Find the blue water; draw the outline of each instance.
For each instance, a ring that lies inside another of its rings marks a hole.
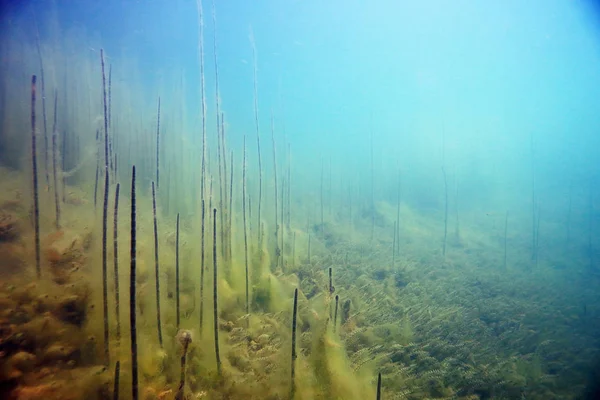
[[[292,292],[300,291],[296,398],[374,398],[377,373],[381,372],[383,398],[590,399],[600,342],[600,177],[599,173],[600,9],[593,1],[387,1],[334,0],[126,1],[5,1],[0,8],[0,185],[0,270],[4,271],[0,300],[6,302],[0,330],[0,398],[64,398],[64,388],[79,380],[72,398],[112,396],[115,360],[121,364],[121,396],[131,397],[129,298],[131,168],[137,165],[139,258],[140,392],[146,398],[175,398],[178,392],[181,329],[190,329],[193,339],[183,394],[187,398],[289,398]],[[31,75],[37,75],[35,102],[42,278],[35,277],[31,134]],[[164,329],[168,344],[155,352],[155,269],[151,184],[156,183],[161,272]],[[224,374],[217,377],[213,332],[213,233],[218,236],[221,296],[219,314]],[[111,362],[103,360],[102,224],[104,205],[108,216],[108,279]],[[175,325],[175,214],[182,216],[182,324]],[[116,182],[122,191],[119,232],[121,294],[115,298],[112,223]],[[56,316],[50,339],[40,339],[43,313]],[[201,235],[205,235],[205,282],[200,285]],[[75,327],[69,309],[76,303],[85,310]],[[248,316],[244,281],[246,262],[250,271]],[[105,163],[109,165],[108,200],[104,203]],[[334,270],[335,291],[327,287],[327,269]],[[332,317],[336,293],[339,297],[340,321]],[[123,339],[116,337],[116,322],[123,324]],[[206,326],[199,327],[199,309],[206,315]],[[62,224],[56,220],[57,205],[62,205]],[[117,298],[121,304],[119,316],[112,312]],[[56,294],[52,301],[43,299],[47,290]],[[77,297],[72,305],[60,293]],[[71,343],[62,333],[73,330]]]

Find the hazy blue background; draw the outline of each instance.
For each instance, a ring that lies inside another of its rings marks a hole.
[[[269,112],[273,108],[278,135],[285,133],[297,160],[302,160],[304,170],[319,171],[321,153],[330,152],[335,168],[369,168],[369,137],[373,131],[377,175],[395,174],[398,162],[410,181],[440,184],[442,163],[463,182],[466,193],[497,195],[497,191],[525,192],[531,178],[531,138],[535,144],[539,190],[564,189],[572,181],[583,191],[597,171],[600,120],[600,29],[597,10],[592,2],[559,0],[497,1],[284,1],[237,1],[216,1],[219,67],[222,103],[229,125],[230,144],[239,148],[244,132],[254,141],[252,50],[248,33],[253,29],[257,51],[261,132],[265,140],[264,157],[269,157]],[[199,118],[198,24],[195,1],[56,1],[61,27],[80,26],[97,37],[109,56],[125,56],[137,60],[139,77],[147,83],[146,101],[153,104],[159,92],[166,103],[170,101],[169,87],[185,74],[189,126],[197,130]],[[212,2],[204,1],[208,115],[214,116],[214,80]],[[52,8],[48,2],[35,2],[39,14]],[[31,15],[28,6],[20,2],[14,6],[23,15]]]

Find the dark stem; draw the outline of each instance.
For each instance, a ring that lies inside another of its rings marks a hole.
[[[219,348],[218,314],[218,282],[217,249],[217,226],[216,222],[217,214],[217,210],[215,207],[213,210],[213,262],[214,266],[213,271],[213,307],[214,329],[214,333],[215,351],[217,367],[217,372],[220,377],[221,374],[221,364]]]
[[[566,233],[566,239],[567,247],[570,243],[571,237],[571,225],[572,203],[572,190],[573,182],[571,181],[569,186],[568,205]]]
[[[394,269],[395,265],[396,244],[397,234],[396,235],[397,230],[397,221],[394,221],[393,240],[392,259],[392,269]]]
[[[281,258],[281,250],[279,247],[279,235],[278,212],[278,194],[277,171],[276,144],[274,134],[274,119],[272,109],[271,111],[271,126],[272,148],[273,152],[274,184],[274,213],[275,233],[274,231],[275,239],[275,266],[278,266]]]
[[[537,217],[536,225],[535,244],[535,265],[537,269],[537,267],[539,263],[539,233],[540,229],[541,211],[539,204],[538,203],[536,215]]]
[[[120,185],[118,182],[116,186],[115,197],[114,214],[113,219],[113,249],[114,271],[114,281],[116,313],[116,327],[117,341],[120,342],[121,335],[120,322],[120,300],[119,281],[118,258],[118,209],[119,201]]]
[[[183,400],[184,398],[185,375],[186,363],[187,353],[189,345],[189,341],[185,341],[183,345],[183,352],[180,361],[180,381],[177,393],[175,399],[178,400]]]
[[[281,197],[281,226],[280,224],[281,230],[281,235],[280,233],[281,240],[281,244],[279,248],[280,249],[281,267],[284,268],[284,260],[285,262],[284,255],[285,251],[284,242],[285,227],[284,220],[284,206],[285,180],[285,176],[282,180]]]
[[[43,61],[40,44],[39,30],[36,22],[36,44],[40,65],[41,89],[42,100],[42,104],[44,135],[44,146],[45,156],[44,160],[45,164],[45,171],[46,185],[49,185],[49,152],[47,128],[47,124],[45,96],[45,78]]]
[[[294,397],[296,387],[295,384],[295,364],[297,356],[296,349],[296,336],[297,314],[297,309],[298,291],[297,287],[294,292],[293,310],[292,327],[292,338],[291,361],[291,393],[290,398],[293,399]]]
[[[96,167],[95,179],[94,190],[94,206],[96,209],[97,203],[97,193],[99,176],[100,162],[100,157],[99,148],[100,144],[99,139],[99,131],[97,128],[96,133],[96,156],[97,160]],[[63,156],[64,158],[64,153]]]
[[[223,226],[223,216],[224,212],[223,203],[223,196],[224,180],[223,173],[222,146],[220,130],[220,125],[222,125],[222,119],[219,123],[219,117],[217,114],[217,151],[218,169],[219,207],[221,211],[219,215],[220,221],[219,220],[220,233],[220,237],[221,251],[223,251],[223,240],[224,235]]]
[[[60,216],[61,214],[59,197],[58,192],[57,165],[57,92],[55,89],[54,104],[53,131],[52,132],[52,157],[53,179],[54,192],[55,206],[55,224],[56,230],[60,230]]]
[[[444,166],[442,166],[442,170],[444,182],[445,197],[445,201],[444,205],[445,209],[444,216],[444,228],[443,249],[443,256],[445,257],[446,253],[447,239],[447,234],[448,212],[448,194],[447,179],[446,172]]]
[[[258,241],[259,247],[261,242],[261,215],[262,193],[262,167],[261,156],[260,141],[258,109],[258,101],[257,78],[257,61],[256,48],[255,44],[252,30],[250,30],[250,39],[252,47],[253,55],[253,63],[254,85],[254,110],[257,144],[259,179],[258,209],[258,216],[257,220],[258,232]]]
[[[588,235],[588,245],[589,263],[589,267],[590,271],[593,271],[594,267],[593,237],[594,229],[594,199],[593,195],[594,183],[594,179],[590,178],[589,195],[589,211],[588,220],[589,224]]]
[[[535,165],[535,147],[533,134],[531,134],[530,139],[531,165],[531,195],[532,217],[532,236],[531,257],[532,261],[536,262],[537,255],[536,251],[537,251],[536,245],[537,241],[536,220],[537,220],[536,211],[536,198]]]
[[[245,311],[248,316],[249,312],[249,271],[248,248],[247,229],[246,206],[246,137],[244,134],[243,144],[244,148],[243,161],[242,188],[242,204],[243,208],[242,212],[243,216],[244,242],[245,271],[245,300],[246,306]],[[247,319],[247,328],[249,325],[249,316]]]
[[[201,269],[200,284],[200,334],[202,334],[203,323],[204,289],[205,255],[205,210],[206,188],[206,157],[207,153],[206,148],[206,102],[204,66],[204,25],[202,1],[197,1],[198,19],[199,24],[200,60],[201,96],[202,132],[202,148],[201,171],[201,219],[201,258],[200,265]]]
[[[288,169],[287,190],[287,204],[288,202],[287,211],[287,227],[288,231],[289,231],[291,223],[291,147],[289,143],[288,144]]]
[[[176,261],[175,265],[176,275],[176,324],[177,330],[179,330],[180,324],[180,280],[179,257],[179,251],[180,229],[180,215],[181,214],[177,213],[176,224]]]
[[[161,321],[160,302],[160,288],[159,265],[159,256],[158,233],[157,225],[156,204],[155,185],[152,181],[152,194],[153,216],[154,240],[154,250],[155,272],[155,281],[156,283],[155,288],[157,320],[157,330],[159,343],[161,347],[163,347],[162,329]]]
[[[233,174],[234,176],[233,149],[230,153],[230,169],[229,192],[229,196],[228,219],[228,259],[231,260],[232,258],[232,226],[233,204]]]
[[[66,131],[63,131],[63,133],[61,143],[61,171],[63,171],[62,176],[62,194],[61,192],[62,202],[65,203],[66,201],[66,174],[63,173],[66,169],[66,160],[67,136]]]
[[[131,358],[132,378],[132,400],[138,400],[138,365],[137,342],[136,313],[136,192],[135,188],[136,170],[134,165],[132,171],[131,200],[131,225],[130,240],[131,240],[130,249],[130,322]]]
[[[107,105],[108,111],[107,113],[108,127],[111,128],[111,100],[112,80],[112,63],[109,67],[108,88],[108,103]],[[111,129],[111,133],[113,133],[113,137],[110,137],[109,142],[109,148],[110,170],[114,173],[113,153],[114,141],[114,134]]]
[[[204,285],[205,263],[205,201],[203,198],[201,201],[201,265],[200,288],[200,333],[202,333],[203,321],[204,299]]]
[[[160,140],[160,110],[161,106],[160,95],[158,98],[157,120],[156,142],[156,187],[159,188],[159,178],[160,166],[159,162]]]
[[[397,202],[396,229],[395,231],[396,237],[398,244],[396,248],[396,250],[399,255],[400,251],[400,215],[401,193],[401,174],[399,170],[398,175],[398,187]]]
[[[338,309],[339,301],[339,295],[336,295],[335,298],[335,305],[334,318],[333,331],[336,332],[337,322]]]
[[[41,261],[40,250],[39,205],[38,180],[37,161],[36,134],[36,118],[35,114],[36,96],[36,76],[33,74],[31,84],[31,141],[32,163],[33,185],[34,215],[35,246],[36,268],[36,272],[38,279],[41,278]]]
[[[119,398],[119,393],[120,373],[120,361],[117,361],[115,366],[114,375],[113,397],[113,400],[118,400]]]
[[[229,234],[228,229],[228,218],[230,211],[227,206],[228,204],[228,190],[227,192],[228,184],[227,159],[225,131],[224,124],[224,114],[222,111],[221,116],[221,136],[223,164],[223,181],[222,181],[224,197],[223,198],[224,204],[221,208],[220,218],[221,222],[221,253],[226,261],[229,253],[229,243],[228,238]],[[230,268],[225,268],[228,276],[230,272]]]
[[[104,54],[103,49],[101,49],[101,61],[102,77],[103,99],[104,123],[104,132],[105,164],[104,168],[105,174],[103,203],[102,236],[102,269],[103,291],[103,305],[104,327],[104,351],[105,365],[108,366],[110,361],[109,354],[109,337],[108,304],[107,260],[107,241],[108,219],[109,176],[108,139],[108,125],[107,108],[106,85]]]
[[[321,229],[322,239],[324,240],[325,235],[324,234],[324,214],[323,210],[324,206],[324,200],[323,196],[324,186],[324,162],[322,156],[321,159],[321,170],[320,191],[320,209]]]
[[[507,210],[505,216],[504,236],[504,267],[506,270],[507,266],[507,241],[508,221],[509,213]]]
[[[381,373],[378,373],[377,388],[376,399],[379,400],[381,399]]]
[[[370,141],[371,175],[371,240],[372,242],[374,237],[375,219],[375,203],[374,188],[375,184],[374,163],[374,149],[373,130],[371,129]]]

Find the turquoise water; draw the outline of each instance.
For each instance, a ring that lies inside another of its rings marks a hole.
[[[600,88],[600,34],[597,5],[590,1],[471,2],[315,1],[111,1],[103,2],[8,2],[1,7],[0,55],[0,397],[12,399],[52,398],[243,399],[376,399],[379,373],[382,399],[592,399],[599,348],[600,231],[598,179],[599,117],[595,96]]]

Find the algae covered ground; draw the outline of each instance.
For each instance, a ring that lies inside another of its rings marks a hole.
[[[532,264],[527,251],[519,248],[517,235],[507,236],[507,261],[505,266],[503,230],[482,232],[465,218],[449,242],[445,259],[442,255],[439,223],[402,206],[397,246],[388,233],[396,216],[394,206],[377,204],[378,222],[371,241],[369,230],[370,219],[310,225],[308,231],[291,227],[286,233],[284,265],[269,271],[269,251],[252,246],[252,265],[265,268],[254,273],[251,285],[251,313],[245,314],[242,279],[244,266],[239,245],[233,245],[233,256],[219,282],[219,322],[222,374],[216,374],[211,319],[212,300],[204,300],[204,328],[199,331],[199,273],[192,243],[195,235],[184,226],[181,243],[181,329],[189,329],[193,338],[188,351],[183,396],[187,398],[274,399],[290,397],[291,325],[293,288],[299,287],[295,399],[375,399],[376,374],[381,371],[383,399],[515,399],[572,399],[582,394],[597,352],[598,328],[597,288],[587,279],[584,265],[579,276],[550,260],[554,252],[541,253],[537,265]],[[127,268],[120,269],[121,308],[119,340],[114,316],[110,322],[110,368],[104,366],[102,350],[102,299],[99,268],[98,212],[94,212],[88,196],[74,187],[66,187],[63,228],[42,235],[42,280],[36,280],[32,254],[31,216],[26,202],[22,202],[23,174],[3,170],[1,258],[2,268],[2,351],[1,386],[4,398],[24,399],[45,398],[68,399],[112,397],[115,383],[115,361],[120,360],[120,396],[130,398]],[[179,396],[181,345],[175,323],[173,228],[161,229],[161,259],[163,348],[157,344],[152,272],[151,231],[143,222],[139,233],[138,314],[140,397],[166,399]],[[122,242],[121,265],[128,265],[127,240]],[[126,238],[128,219],[124,213],[119,232]],[[111,284],[109,308],[114,309],[114,290]],[[149,206],[149,200],[141,198],[141,211]],[[332,272],[332,289],[328,279],[329,267]],[[310,263],[307,245],[311,236]],[[212,292],[212,284],[207,284],[205,292]]]

